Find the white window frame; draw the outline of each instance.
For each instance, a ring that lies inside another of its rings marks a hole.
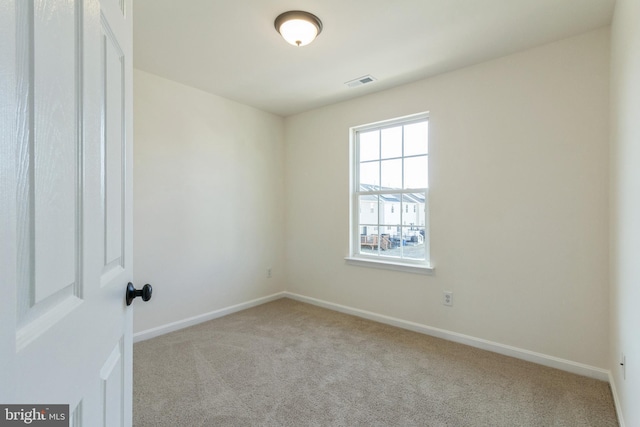
[[[425,112],[350,128],[350,227],[349,256],[345,258],[348,264],[369,267],[388,269],[423,274],[432,274],[434,269],[431,263],[430,243],[429,208],[429,188],[392,190],[394,194],[413,193],[424,193],[425,201],[425,234],[424,238],[425,250],[425,260],[417,260],[406,258],[387,257],[376,255],[363,254],[360,250],[360,230],[359,197],[362,193],[359,186],[359,167],[360,163],[358,133],[406,125],[429,120],[429,114]],[[377,192],[368,192],[365,194],[388,194],[390,191],[382,190]],[[400,208],[401,217],[405,211]],[[378,220],[378,228],[385,226],[380,225]]]

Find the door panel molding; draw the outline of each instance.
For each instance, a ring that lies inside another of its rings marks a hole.
[[[82,300],[73,295],[67,295],[64,297],[56,300],[54,304],[39,304],[31,313],[35,313],[32,319],[21,326],[17,329],[16,336],[16,350],[18,353],[23,350],[31,343],[44,334],[59,322],[67,317],[77,308],[82,304]],[[41,310],[37,309],[44,305],[45,307]]]
[[[19,351],[62,319],[82,302],[82,227],[83,151],[82,128],[83,114],[82,93],[83,6],[80,0],[61,5],[40,1],[22,1],[16,3],[17,39],[16,48],[18,83],[17,193],[17,267],[18,271],[16,344]]]
[[[126,179],[125,150],[126,133],[125,112],[125,73],[124,54],[112,29],[105,16],[101,14],[102,36],[102,67],[103,84],[101,148],[102,147],[102,191],[104,227],[104,256],[103,277],[109,277],[125,268],[125,211],[126,207],[125,190],[127,183]],[[103,284],[109,280],[102,280]]]
[[[102,398],[101,404],[103,409],[103,426],[106,427],[119,425],[123,425],[124,409],[124,383],[123,378],[124,372],[124,360],[123,349],[124,335],[110,354],[100,371]]]

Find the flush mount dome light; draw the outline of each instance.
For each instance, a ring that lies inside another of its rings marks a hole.
[[[276,29],[287,42],[295,46],[304,46],[312,42],[322,31],[322,23],[318,17],[310,13],[302,11],[289,11],[281,14],[276,18],[274,24]]]

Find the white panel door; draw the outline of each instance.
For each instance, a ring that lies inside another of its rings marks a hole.
[[[125,306],[125,286],[132,278],[132,24],[130,0],[0,0],[0,240],[1,244],[0,263],[0,404],[21,404],[26,409],[39,404],[70,404],[70,425],[99,426],[131,426],[132,415],[132,308]]]

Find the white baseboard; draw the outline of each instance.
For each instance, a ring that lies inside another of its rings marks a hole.
[[[354,308],[333,303],[289,292],[284,292],[283,296],[302,302],[386,324],[447,340],[508,356],[588,377],[604,381],[610,381],[610,371],[592,366],[535,352],[474,337],[433,327]]]
[[[285,297],[284,291],[264,297],[258,298],[253,300],[217,310],[164,325],[135,333],[133,336],[134,343],[146,340],[191,326],[217,318],[240,311]]]
[[[612,393],[616,411],[619,425],[619,427],[625,427],[625,424],[623,416],[622,409],[618,394],[617,389],[613,375],[610,371],[609,373],[609,382]]]
[[[139,342],[243,310],[285,297],[340,312],[424,334],[485,350],[573,373],[611,383],[612,391],[621,426],[624,427],[617,392],[610,371],[592,366],[535,352],[466,335],[396,318],[325,301],[285,291],[214,311],[135,333],[133,337],[134,342]]]

